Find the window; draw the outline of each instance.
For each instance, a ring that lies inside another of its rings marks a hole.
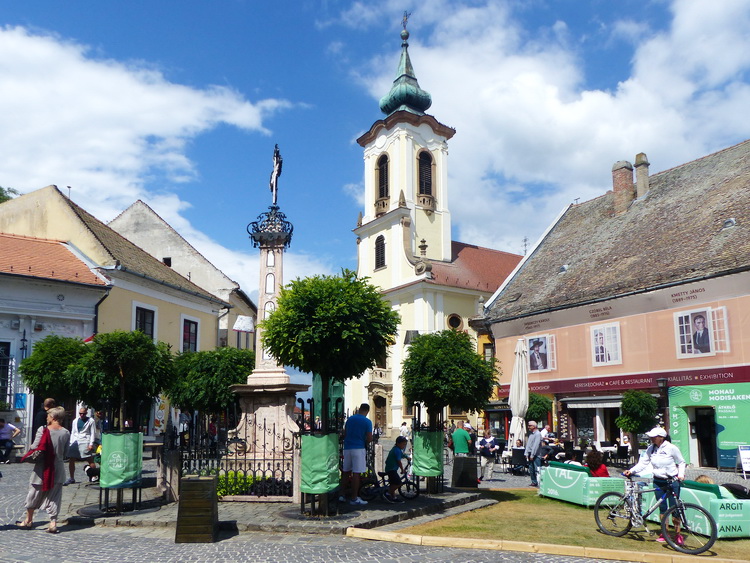
[[[387,155],[382,155],[377,162],[378,195],[378,198],[389,198],[389,185],[388,176],[389,160]]]
[[[381,235],[376,238],[375,245],[375,269],[383,268],[386,264],[385,257],[385,239],[383,235]]]
[[[376,359],[375,367],[382,369],[387,369],[387,349],[384,347],[382,351],[378,355]]]
[[[433,195],[432,184],[432,158],[429,152],[425,151],[420,153],[418,166],[419,170],[419,195]]]
[[[540,335],[528,338],[529,366],[529,371],[537,372],[555,370],[556,368],[556,351],[554,335],[547,334],[545,335]]]
[[[463,321],[460,315],[454,313],[449,315],[447,319],[447,323],[449,327],[454,330],[460,330],[463,325]]]
[[[483,357],[485,361],[491,363],[493,359],[494,355],[494,346],[490,343],[483,343]]]
[[[154,310],[138,306],[135,307],[135,324],[134,329],[139,330],[148,336],[153,339],[154,337],[155,314]]]
[[[591,326],[592,350],[592,360],[594,366],[601,366],[618,364],[622,363],[621,355],[620,334],[620,330],[619,323],[610,323],[603,325]]]
[[[403,414],[406,418],[406,416],[413,417],[414,415],[414,405],[408,401],[407,400],[405,396],[403,399]]]
[[[198,322],[187,319],[183,319],[183,328],[182,349],[183,353],[189,351],[193,352],[197,351],[198,345]]]
[[[675,313],[675,333],[677,353],[677,358],[692,358],[713,355],[730,351],[726,307],[713,308],[707,307],[699,309]]]
[[[162,262],[163,260],[163,264],[169,267],[173,266],[172,265],[172,261],[171,257],[163,257]]]
[[[11,386],[13,366],[13,359],[10,355],[10,342],[0,342],[0,401],[6,401],[12,404],[11,397]]]

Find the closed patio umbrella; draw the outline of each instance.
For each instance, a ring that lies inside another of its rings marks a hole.
[[[528,372],[528,351],[526,347],[524,339],[518,339],[515,351],[515,360],[512,375],[509,394],[509,404],[512,414],[512,418],[509,433],[509,444],[515,445],[515,440],[520,438],[524,443],[525,423],[525,418],[529,403]]]

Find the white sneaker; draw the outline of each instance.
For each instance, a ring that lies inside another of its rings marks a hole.
[[[350,500],[349,503],[351,505],[367,505],[368,503],[369,502],[365,501],[359,497],[357,497],[353,500]]]

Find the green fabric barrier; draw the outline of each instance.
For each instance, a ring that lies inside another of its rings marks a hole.
[[[303,435],[301,442],[301,468],[300,489],[302,493],[317,494],[323,494],[334,490],[339,484],[339,460],[338,437],[335,433],[325,435]]]
[[[101,465],[99,487],[104,488],[129,488],[141,485],[143,449],[143,433],[116,433],[102,434],[102,444]]]
[[[425,477],[431,477],[443,475],[443,446],[444,436],[442,431],[419,431],[414,433],[412,448],[413,450],[412,471],[414,475]]]
[[[624,492],[624,480],[620,478],[598,477],[591,477],[589,469],[585,467],[555,462],[550,462],[549,466],[543,467],[540,479],[539,495],[586,506],[593,506],[598,498],[606,492]]]

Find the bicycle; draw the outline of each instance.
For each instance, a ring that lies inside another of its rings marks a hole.
[[[671,487],[667,487],[660,498],[644,513],[642,511],[643,493],[662,491],[656,487],[650,489],[642,488],[640,483],[634,482],[631,476],[626,476],[625,493],[609,492],[600,496],[595,503],[594,512],[596,522],[600,530],[607,535],[622,537],[634,527],[643,527],[650,535],[654,533],[647,525],[647,520],[666,500],[668,496],[675,497]],[[680,552],[693,555],[703,553],[713,546],[717,538],[717,525],[710,513],[701,506],[682,502],[679,498],[675,498],[675,504],[667,510],[660,523],[661,533],[667,544],[674,549]],[[670,522],[675,528],[674,523],[679,524],[679,532],[675,531],[674,537],[670,532]],[[668,479],[670,485],[673,479]]]
[[[386,494],[390,488],[387,478],[387,473],[383,472],[377,472],[378,478],[370,477],[364,479],[359,492],[359,496],[364,500],[370,501],[379,496],[385,501],[389,503],[399,502],[391,500]],[[401,483],[398,488],[399,494],[403,499],[410,500],[418,497],[420,492],[418,482],[409,477],[409,469],[412,463],[407,457],[407,464],[405,470],[401,477]]]

